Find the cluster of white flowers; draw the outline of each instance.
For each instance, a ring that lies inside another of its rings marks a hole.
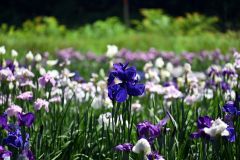
[[[214,98],[214,94],[218,94],[218,92],[223,93],[225,100],[234,100],[236,95],[233,89],[237,84],[238,72],[240,68],[240,55],[237,51],[234,54],[235,59],[235,63],[227,63],[222,67],[219,65],[214,64],[209,67],[205,72],[197,72],[193,71],[191,64],[187,63],[183,65],[174,65],[170,62],[164,63],[163,59],[160,57],[155,60],[155,63],[149,62],[144,65],[143,69],[145,73],[146,83],[146,92],[152,94],[162,95],[165,100],[169,100],[177,98],[183,98],[186,104],[191,105],[204,99],[210,99]],[[171,82],[167,85],[164,85],[166,82]],[[220,87],[223,91],[218,91]]]

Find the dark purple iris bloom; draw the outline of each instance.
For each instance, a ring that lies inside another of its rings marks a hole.
[[[236,136],[234,126],[233,128],[234,124],[233,122],[234,116],[238,115],[236,116],[240,115],[240,111],[237,108],[236,104],[232,101],[229,101],[223,106],[222,110],[227,113],[224,118],[224,121],[229,125],[227,129],[229,131],[230,135],[226,137],[229,142],[235,142]]]
[[[208,73],[208,75],[209,77],[215,75],[219,76],[220,74],[221,73],[217,70],[215,69],[217,68],[211,67]]]
[[[223,106],[222,110],[224,110],[222,111],[228,113],[232,115],[240,115],[240,110],[239,112],[234,102],[233,101],[229,101]]]
[[[22,147],[23,143],[22,137],[21,133],[19,129],[17,129],[14,131],[9,132],[7,137],[3,139],[3,143],[4,145],[8,145],[13,147],[18,148]]]
[[[236,75],[235,70],[227,69],[223,69],[222,71],[222,75],[225,76],[235,75],[235,73]]]
[[[9,68],[12,72],[13,74],[15,70],[15,66],[13,62],[13,61],[10,60],[6,60],[6,68]]]
[[[199,117],[198,120],[197,125],[199,129],[202,129],[206,127],[210,128],[212,124],[211,123],[212,119],[210,117],[206,116],[202,117]]]
[[[205,132],[203,130],[205,127],[210,128],[212,124],[211,123],[212,119],[210,117],[206,116],[202,117],[199,117],[197,123],[198,131],[196,132],[194,132],[189,136],[194,139],[197,138],[203,137],[204,138],[210,138],[209,135],[205,134]]]
[[[143,121],[145,122],[140,123],[137,125],[137,129],[138,137],[140,138],[144,138],[148,140],[151,145],[156,137],[157,138],[160,134],[160,127],[158,125],[154,125],[147,121]]]
[[[6,129],[8,127],[7,122],[7,116],[8,115],[4,114],[0,116],[0,126],[4,129]]]
[[[222,81],[220,84],[222,90],[225,91],[230,90],[231,89],[230,85],[226,82]]]
[[[128,64],[129,63],[124,64],[120,63],[118,64],[114,64],[114,70],[110,72],[108,80],[108,95],[111,100],[115,100],[118,102],[123,102],[127,99],[127,95],[134,96],[139,96],[143,94],[145,90],[145,88],[144,84],[140,84],[138,83],[138,79],[136,79],[136,69],[135,67],[131,67],[127,68]],[[114,82],[115,78],[119,79],[121,82],[122,83],[115,84]]]
[[[25,114],[19,113],[18,116],[18,122],[19,126],[24,126],[31,127],[31,126],[33,123],[35,119],[35,117],[33,113],[30,112]]]
[[[0,160],[4,160],[5,158],[10,157],[12,156],[12,152],[11,152],[7,150],[2,146],[0,146]]]
[[[164,160],[164,158],[157,152],[152,152],[148,155],[147,156],[148,160]]]
[[[132,150],[133,146],[131,143],[123,143],[125,144],[120,144],[115,147],[115,150],[120,151],[130,152]]]
[[[229,136],[226,137],[229,142],[235,142],[236,138],[235,129],[232,127],[228,127],[227,129],[229,132]]]

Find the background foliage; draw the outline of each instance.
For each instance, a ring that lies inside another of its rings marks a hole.
[[[106,51],[106,45],[111,44],[115,44],[122,48],[128,48],[132,50],[148,50],[151,46],[159,50],[169,50],[179,52],[186,51],[214,50],[218,48],[225,52],[233,48],[240,49],[240,43],[239,39],[240,35],[238,31],[233,31],[229,30],[225,32],[219,32],[216,26],[219,19],[215,17],[209,17],[196,13],[189,13],[184,16],[175,18],[166,14],[162,10],[148,9],[144,9],[140,11],[144,19],[140,20],[131,20],[132,26],[131,28],[125,26],[118,17],[111,17],[104,20],[99,20],[91,24],[87,24],[77,28],[71,29],[59,23],[55,17],[38,17],[24,22],[21,27],[11,26],[3,23],[0,28],[0,44],[4,44],[9,48],[14,48],[25,53],[30,50],[37,52],[42,52],[47,51],[52,52],[62,48],[72,47],[83,52],[91,51],[100,54]]]
[[[72,27],[81,25],[87,23],[91,23],[99,19],[103,19],[114,16],[123,17],[123,0],[90,0],[92,1],[84,0],[73,0],[69,1],[61,0],[56,1],[54,0],[36,0],[32,1],[26,0],[9,0],[7,1],[2,1],[0,7],[1,12],[0,19],[0,23],[7,23],[12,25],[16,25],[20,26],[25,20],[33,18],[37,16],[53,16],[60,20],[60,22],[67,25]],[[130,17],[134,19],[141,19],[143,15],[139,14],[139,9],[144,8],[160,8],[164,9],[167,13],[173,16],[182,16],[189,12],[198,12],[205,15],[210,16],[216,16],[220,18],[219,26],[221,29],[234,28],[239,27],[239,22],[240,12],[238,12],[240,4],[240,1],[236,0],[210,0],[212,1],[206,0],[171,0],[167,1],[159,0],[128,0],[130,13]]]

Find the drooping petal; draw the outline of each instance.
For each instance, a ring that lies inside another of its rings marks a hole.
[[[143,94],[145,90],[145,85],[143,84],[134,84],[134,85],[130,83],[128,83],[127,86],[127,91],[129,95],[134,96],[139,96]]]
[[[120,88],[120,85],[118,84],[114,84],[116,85],[109,86],[108,89],[108,95],[111,100],[115,100],[116,96],[117,93]]]
[[[116,71],[112,71],[109,73],[108,82],[108,86],[111,85],[115,84],[114,83],[114,80],[117,75],[117,72]]]
[[[35,119],[35,117],[33,113],[30,112],[25,114],[19,113],[18,116],[18,122],[19,126],[24,126],[31,127],[31,126],[33,123]]]
[[[228,101],[223,107],[222,109],[224,113],[225,112],[232,114],[232,115],[237,114],[238,114],[238,111],[236,106],[234,102],[232,101]]]
[[[5,115],[1,115],[0,118],[0,125],[4,130],[7,126],[7,115],[3,114]]]
[[[118,91],[117,95],[116,96],[116,101],[119,102],[124,102],[127,98],[127,93],[126,89],[125,89],[121,87]]]
[[[125,70],[125,75],[126,81],[134,81],[134,80],[136,76],[136,72],[137,72],[135,67],[130,67]]]
[[[108,89],[108,95],[111,100],[116,100],[118,102],[124,102],[127,98],[127,92],[125,88],[121,87],[121,84],[114,84],[116,85],[109,86]]]
[[[3,139],[3,144],[11,146],[18,148],[20,148],[22,145],[23,141],[21,135],[7,135],[9,136]]]
[[[229,133],[229,137],[228,135],[227,138],[229,142],[235,142],[236,138],[235,129],[232,127],[228,127],[227,129]]]

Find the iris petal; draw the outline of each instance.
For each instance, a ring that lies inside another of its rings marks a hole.
[[[124,88],[120,88],[118,91],[117,95],[116,96],[116,101],[119,102],[124,102],[127,98],[127,92]]]
[[[139,96],[143,94],[145,90],[145,88],[144,84],[136,84],[134,85],[130,83],[128,83],[127,86],[127,91],[129,95],[134,96]]]
[[[124,80],[129,81],[134,81],[134,80],[136,76],[136,68],[134,67],[130,67],[126,69],[125,72],[125,77],[126,79]]]
[[[19,113],[18,118],[18,122],[20,126],[25,126],[30,127],[33,123],[35,119],[35,117],[33,113],[29,112],[30,113],[23,114]]]

